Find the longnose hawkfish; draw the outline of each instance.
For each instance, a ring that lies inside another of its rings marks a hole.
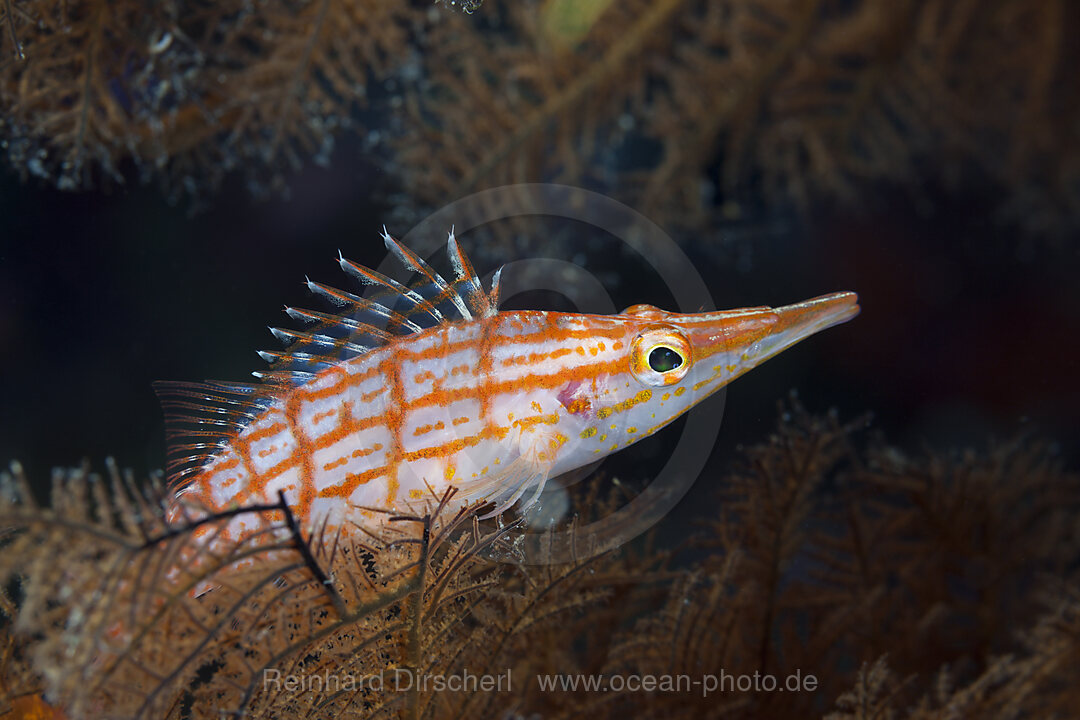
[[[486,292],[451,231],[447,250],[456,274],[449,282],[383,230],[386,249],[420,278],[411,287],[338,256],[339,267],[368,287],[366,298],[308,280],[308,289],[339,306],[335,314],[286,307],[288,316],[308,324],[304,331],[272,329],[275,336],[290,343],[284,351],[259,353],[272,365],[251,385],[166,383],[160,388],[173,441],[170,451],[178,502],[213,512],[250,504],[270,504],[283,496],[297,519],[333,532],[359,527],[377,533],[379,510],[412,514],[453,487],[456,507],[487,501],[491,514],[536,503],[548,479],[589,464],[654,433],[735,378],[806,337],[854,317],[860,311],[855,293],[841,292],[782,307],[681,314],[637,304],[614,316],[498,310],[498,271]],[[222,532],[225,538],[251,533],[258,523],[246,514],[235,514]]]

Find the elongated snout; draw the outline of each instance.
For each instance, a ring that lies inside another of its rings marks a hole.
[[[764,339],[749,348],[748,359],[755,359],[757,364],[792,346],[802,340],[823,330],[850,320],[859,313],[858,296],[852,292],[840,292],[773,309],[777,319]]]
[[[759,307],[693,316],[696,320],[683,326],[690,338],[696,362],[708,367],[708,372],[699,372],[694,384],[695,391],[707,387],[709,393],[802,340],[823,330],[851,319],[859,313],[858,297],[854,292],[838,292],[779,308]]]

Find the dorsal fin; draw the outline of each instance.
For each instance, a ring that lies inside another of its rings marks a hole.
[[[451,231],[448,242],[448,253],[457,277],[449,283],[421,258],[389,236],[384,227],[382,236],[388,250],[420,277],[415,284],[408,286],[339,256],[338,264],[345,272],[360,281],[366,292],[364,297],[305,278],[307,289],[335,305],[336,313],[285,307],[288,317],[306,324],[302,329],[269,328],[274,336],[288,346],[281,350],[259,351],[259,355],[270,364],[269,370],[253,373],[262,384],[157,382],[154,386],[165,413],[168,475],[172,488],[180,487],[196,473],[253,419],[268,409],[293,386],[306,383],[327,368],[362,355],[398,336],[420,332],[443,323],[496,315],[499,272],[495,273],[492,290],[487,295]]]
[[[308,289],[336,306],[337,314],[287,307],[285,312],[292,318],[308,324],[302,331],[271,328],[271,333],[288,345],[284,350],[259,352],[270,364],[269,371],[253,373],[270,384],[303,384],[323,369],[354,358],[383,345],[394,337],[422,331],[443,323],[491,316],[497,313],[498,271],[495,275],[491,292],[486,294],[470,262],[461,250],[452,229],[448,235],[447,252],[455,273],[454,281],[448,282],[418,255],[391,237],[384,227],[382,237],[387,250],[418,276],[417,282],[407,286],[378,272],[348,260],[339,253],[338,265],[349,275],[358,280],[365,290],[363,296],[306,279]]]
[[[164,412],[167,450],[167,475],[170,488],[177,489],[202,468],[208,460],[221,450],[225,441],[233,437],[252,420],[271,406],[281,395],[279,389],[269,385],[211,382],[199,383],[193,382],[155,381],[153,386]]]

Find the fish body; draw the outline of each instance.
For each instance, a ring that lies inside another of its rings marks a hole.
[[[179,448],[214,449],[182,457],[190,470],[177,499],[212,512],[246,504],[273,503],[282,492],[297,517],[331,531],[358,528],[376,532],[382,511],[409,513],[434,505],[451,486],[455,505],[491,502],[491,514],[536,502],[548,479],[598,460],[652,434],[739,375],[809,335],[853,317],[859,310],[854,293],[837,293],[781,308],[757,307],[731,311],[678,314],[641,304],[609,316],[535,311],[497,312],[497,279],[490,293],[484,291],[451,234],[449,251],[458,276],[448,283],[387,235],[386,246],[424,277],[412,290],[342,259],[343,266],[383,293],[378,300],[364,299],[308,281],[314,290],[347,306],[339,316],[291,310],[290,314],[318,321],[317,333],[289,333],[297,349],[274,355],[277,382],[268,393],[222,386],[203,393],[182,387],[187,409],[200,405],[213,418],[240,408],[244,419],[218,443],[180,443]],[[256,530],[258,519],[237,514],[224,533],[234,537]],[[374,313],[396,327],[394,333],[357,320]],[[436,324],[423,328],[411,319],[424,314]],[[394,310],[388,299],[404,301],[405,311]],[[374,348],[359,344],[360,337],[379,341]]]

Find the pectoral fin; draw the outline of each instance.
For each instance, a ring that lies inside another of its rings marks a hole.
[[[487,519],[501,514],[518,502],[529,488],[535,486],[533,493],[518,509],[523,514],[539,497],[548,478],[550,466],[539,466],[527,456],[522,455],[507,465],[505,469],[497,478],[493,478],[492,486],[495,494],[485,498],[496,505],[494,509],[479,518]]]
[[[536,429],[522,432],[518,444],[520,454],[497,473],[470,485],[466,490],[469,497],[495,503],[495,509],[479,518],[484,519],[500,515],[516,503],[532,488],[532,492],[518,509],[522,514],[538,500],[550,476],[559,449],[565,441],[564,437],[551,429]]]

